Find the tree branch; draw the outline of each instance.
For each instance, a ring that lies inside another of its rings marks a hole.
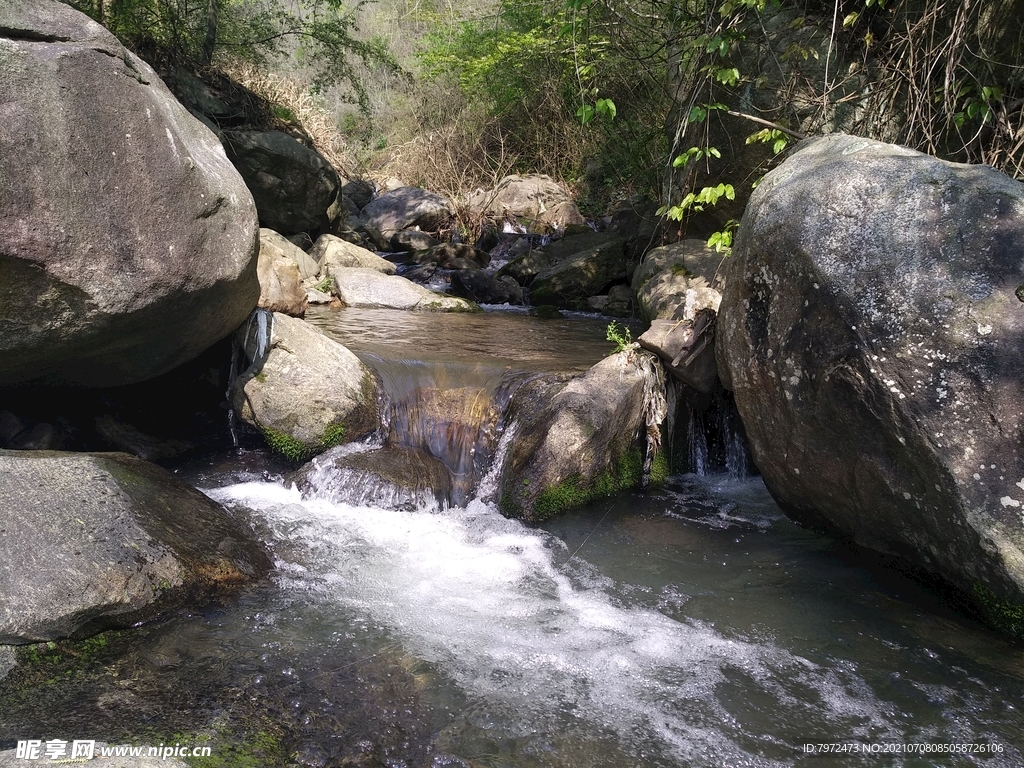
[[[806,139],[807,135],[789,129],[781,125],[759,117],[733,110],[727,110],[727,114],[746,119],[761,125],[780,131],[789,135],[798,140]]]

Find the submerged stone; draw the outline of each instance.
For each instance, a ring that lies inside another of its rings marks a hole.
[[[452,486],[451,474],[441,461],[425,452],[399,446],[389,446],[384,448],[367,451],[351,452],[342,447],[328,452],[315,459],[288,478],[306,496],[359,506],[370,506],[388,509],[413,511],[448,507]]]

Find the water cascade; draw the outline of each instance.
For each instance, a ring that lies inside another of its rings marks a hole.
[[[732,397],[728,392],[720,391],[712,398],[709,408],[699,409],[690,404],[686,406],[687,429],[686,440],[688,451],[688,470],[699,477],[723,472],[736,479],[748,476],[750,471],[749,451]]]

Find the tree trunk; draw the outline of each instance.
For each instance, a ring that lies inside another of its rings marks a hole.
[[[203,42],[201,63],[205,66],[210,66],[217,38],[218,12],[218,0],[208,0],[206,33]]]

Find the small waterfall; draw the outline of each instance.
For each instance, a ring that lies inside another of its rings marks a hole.
[[[364,353],[364,361],[378,373],[391,404],[386,431],[386,442],[388,446],[422,453],[443,463],[451,475],[450,490],[443,505],[464,506],[472,496],[478,482],[490,467],[503,431],[505,412],[515,392],[531,375],[490,364],[443,363],[412,360],[388,360]]]
[[[709,456],[707,436],[707,431],[704,421],[704,413],[688,405],[688,412],[687,443],[689,447],[689,470],[700,477],[709,474]]]
[[[748,447],[742,432],[737,411],[733,399],[729,398],[728,403],[729,407],[718,408],[719,433],[721,436],[725,458],[725,467],[730,477],[739,479],[749,475]]]
[[[234,448],[239,448],[239,441],[236,429],[236,417],[233,406],[235,385],[238,377],[246,374],[254,368],[264,363],[269,353],[273,324],[273,316],[271,312],[257,308],[249,316],[243,327],[235,334],[234,339],[226,399],[228,403],[228,424]]]
[[[733,398],[729,393],[721,391],[713,397],[709,406],[702,411],[688,404],[687,422],[688,470],[699,476],[703,476],[725,472],[732,478],[742,478],[751,475],[749,451]]]

